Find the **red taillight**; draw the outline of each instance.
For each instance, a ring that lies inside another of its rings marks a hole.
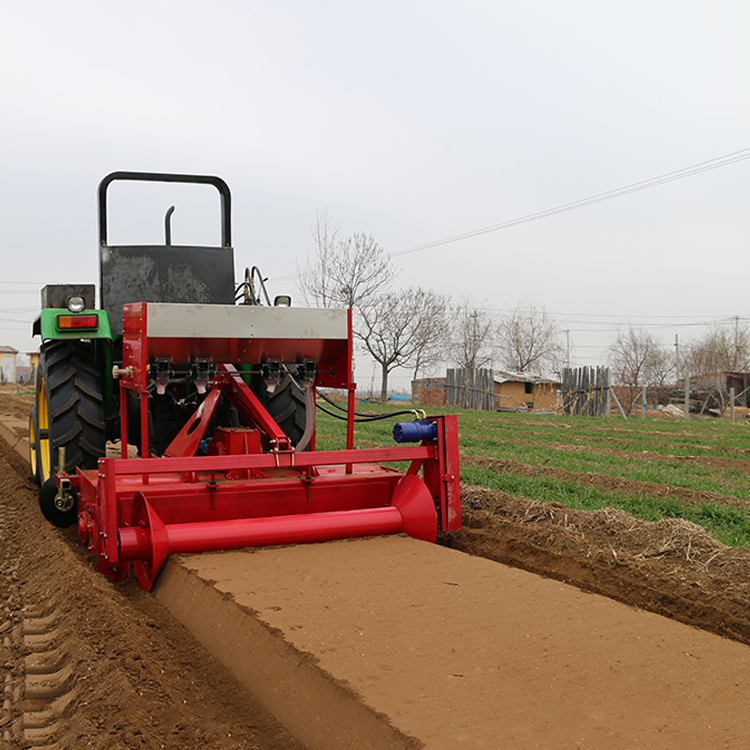
[[[57,328],[60,330],[83,329],[96,329],[98,326],[98,315],[59,315],[57,318]]]

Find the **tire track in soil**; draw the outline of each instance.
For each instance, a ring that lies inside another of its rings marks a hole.
[[[302,750],[302,746],[239,686],[232,676],[203,650],[186,630],[150,596],[131,582],[117,587],[98,573],[76,538],[75,530],[61,531],[48,525],[37,508],[36,493],[23,460],[0,438],[0,658],[3,698],[0,708],[0,748],[127,750],[133,749]]]

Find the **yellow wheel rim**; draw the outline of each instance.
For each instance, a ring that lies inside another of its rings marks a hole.
[[[37,457],[36,446],[37,436],[34,422],[34,418],[32,414],[29,414],[29,465],[31,468],[31,476],[35,478],[37,471]]]
[[[51,447],[49,437],[49,421],[48,406],[46,396],[46,389],[44,380],[40,379],[38,392],[37,407],[38,411],[37,416],[39,433],[36,447],[37,459],[40,470],[40,479],[42,485],[51,476],[52,470],[52,464]]]
[[[37,477],[37,448],[36,444],[37,438],[33,416],[30,413],[29,422],[29,460],[32,477]]]

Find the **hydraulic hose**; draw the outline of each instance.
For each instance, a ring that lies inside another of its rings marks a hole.
[[[306,421],[305,430],[299,442],[295,447],[295,451],[304,451],[308,446],[314,432],[315,426],[315,403],[313,385],[311,381],[304,381],[304,393],[305,401]]]
[[[425,419],[425,414],[424,410],[418,409],[411,409],[409,410],[400,410],[377,415],[358,412],[354,411],[354,422],[361,422],[376,421],[409,414],[414,415],[416,419]],[[323,412],[337,419],[344,421],[347,419],[347,409],[339,405],[318,390],[317,395],[344,414],[337,414],[324,407],[318,402],[317,408]]]

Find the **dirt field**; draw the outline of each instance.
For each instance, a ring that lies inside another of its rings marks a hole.
[[[0,747],[110,748],[277,748],[284,750],[299,747],[159,605],[132,582],[117,587],[99,575],[77,543],[74,532],[61,532],[44,524],[37,509],[35,489],[20,458],[0,440],[0,638],[0,662],[3,666],[4,700],[0,715]],[[644,523],[620,511],[585,513],[476,488],[463,487],[464,530],[440,538],[445,545],[557,579],[750,645],[750,613],[747,605],[750,582],[750,551],[721,546],[698,527],[680,520]],[[0,413],[25,419],[29,401],[0,393]],[[591,477],[592,482],[607,482],[606,478]]]
[[[135,749],[301,750],[301,745],[291,738],[174,619],[133,581],[115,587],[93,568],[92,560],[78,543],[74,529],[63,532],[44,523],[37,506],[36,490],[20,457],[0,438],[0,618],[0,664],[4,681],[4,700],[0,714],[0,748],[55,748],[116,750]],[[0,395],[0,415],[26,416],[15,399]]]

